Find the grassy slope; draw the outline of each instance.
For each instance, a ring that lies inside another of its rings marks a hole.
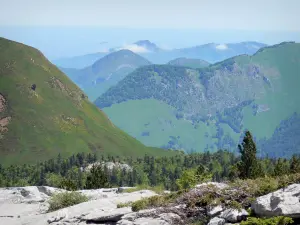
[[[209,70],[213,73],[223,69],[230,61],[234,61],[240,68],[248,68],[249,65],[257,66],[260,70],[259,75],[267,77],[273,86],[269,87],[265,84],[258,86],[252,86],[252,83],[245,83],[241,86],[241,78],[232,76],[230,79],[236,79],[236,86],[230,88],[238,93],[243,94],[246,87],[251,89],[255,88],[254,92],[257,96],[251,105],[243,107],[241,112],[242,118],[240,132],[236,132],[227,124],[223,122],[219,123],[225,134],[229,134],[237,145],[237,143],[244,129],[250,129],[254,134],[257,139],[267,138],[271,138],[275,130],[279,125],[281,121],[290,118],[294,112],[300,113],[300,102],[298,85],[300,82],[299,70],[300,72],[300,44],[288,43],[277,46],[265,48],[253,56],[239,56],[226,61],[211,66]],[[188,146],[203,152],[204,146],[213,144],[211,150],[216,150],[218,140],[214,138],[214,134],[217,127],[214,120],[207,120],[208,126],[201,122],[196,125],[196,129],[189,121],[176,119],[173,107],[155,100],[131,100],[117,104],[103,109],[116,124],[144,143],[148,145],[160,146],[165,144],[170,140],[169,136],[180,136],[179,142],[184,146]],[[252,105],[267,106],[270,110],[253,115]],[[167,131],[165,122],[160,122],[160,120],[172,120],[173,127]],[[133,116],[123,120],[119,112],[126,113]],[[140,136],[143,131],[149,131],[151,136]],[[230,72],[222,70],[223,76],[229,76]],[[208,139],[203,136],[204,132],[208,132],[210,137]],[[148,129],[143,124],[150,122]],[[137,123],[133,125],[133,121],[141,121]],[[140,79],[140,82],[144,79]]]
[[[160,147],[166,145],[171,140],[170,136],[179,137],[179,143],[183,143],[183,146],[177,145],[177,149],[185,148],[186,149],[196,149],[196,146],[201,149],[205,149],[206,145],[210,145],[214,143],[214,140],[205,137],[205,132],[208,132],[209,136],[213,136],[215,133],[215,126],[208,126],[202,122],[199,123],[197,127],[193,126],[191,122],[184,120],[177,120],[174,108],[164,103],[154,99],[146,99],[144,100],[132,100],[111,106],[113,107],[104,108],[104,112],[109,115],[110,119],[122,129],[127,131],[131,135],[141,141],[148,146],[153,146]],[[120,113],[120,110],[127,113],[126,121]],[[143,134],[143,132],[149,132],[149,136]],[[216,148],[210,150],[214,151]]]
[[[170,154],[169,152],[148,148],[113,125],[108,119],[104,113],[82,96],[82,91],[74,84],[60,71],[53,65],[37,50],[28,46],[1,38],[0,39],[0,93],[5,97],[7,102],[5,111],[0,114],[0,118],[11,116],[11,120],[8,126],[8,132],[0,134],[0,162],[5,164],[16,163],[34,162],[38,160],[43,160],[55,157],[59,153],[65,156],[78,152],[93,152],[116,155],[128,155],[137,156],[145,153],[154,154]],[[32,91],[30,88],[33,83],[37,85],[36,91]],[[62,84],[62,89],[58,86]]]

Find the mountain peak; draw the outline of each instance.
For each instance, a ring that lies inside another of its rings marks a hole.
[[[103,112],[97,108],[87,99],[85,94],[64,74],[44,57],[41,52],[34,48],[2,38],[0,38],[0,44],[1,48],[0,57],[0,65],[4,65],[0,70],[0,163],[8,164],[27,163],[31,163],[44,160],[55,157],[60,153],[64,157],[79,152],[103,154],[136,155],[146,153],[151,153],[153,150],[146,147],[136,140],[114,126]]]
[[[142,47],[146,48],[147,50],[155,52],[160,50],[159,49],[158,47],[155,43],[148,41],[150,40],[140,40],[134,43],[134,44],[139,46]]]

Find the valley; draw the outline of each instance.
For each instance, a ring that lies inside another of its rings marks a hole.
[[[259,145],[261,155],[284,156],[289,156],[294,152],[298,151],[297,133],[293,132],[299,118],[299,106],[300,100],[297,93],[299,80],[298,73],[299,69],[300,48],[298,43],[283,43],[262,49],[252,56],[243,55],[231,58],[204,68],[196,69],[166,65],[152,65],[139,68],[133,72],[97,99],[95,103],[99,108],[103,109],[117,126],[129,133],[147,145],[175,149],[182,149],[188,152],[201,151],[214,151],[225,148],[234,151],[244,130],[249,129],[254,133]],[[279,138],[283,142],[280,149],[274,151],[274,144],[272,148],[265,148],[267,142],[274,143],[279,142],[278,136],[291,136],[292,142]],[[124,115],[130,116],[124,120]],[[296,147],[293,152],[289,150]]]

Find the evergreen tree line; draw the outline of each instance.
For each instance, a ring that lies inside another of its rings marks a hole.
[[[240,178],[243,179],[253,179],[264,176],[279,176],[292,173],[300,173],[300,159],[299,155],[295,155],[290,159],[281,158],[273,159],[267,157],[263,158],[257,158],[256,145],[253,140],[251,133],[247,130],[242,144],[238,146],[240,155],[235,154],[226,150],[220,150],[214,153],[207,152],[201,153],[185,154],[181,153],[177,155],[168,157],[155,157],[147,155],[139,158],[128,157],[108,156],[101,155],[98,159],[95,154],[91,154],[79,153],[68,158],[62,158],[60,154],[54,159],[33,165],[13,165],[6,167],[0,166],[0,187],[22,186],[33,185],[40,186],[45,185],[73,190],[82,189],[90,189],[106,187],[132,186],[159,186],[167,190],[176,190],[190,187],[194,184],[211,180],[218,182]],[[89,172],[83,169],[96,162],[105,162],[124,163],[129,165],[131,169],[126,168],[120,169],[117,167],[110,168],[103,166],[92,166]]]

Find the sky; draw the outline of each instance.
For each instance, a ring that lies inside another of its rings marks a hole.
[[[99,51],[104,51],[117,45],[125,45],[141,39],[148,39],[165,48],[183,47],[214,42],[222,43],[246,41],[257,41],[272,44],[287,40],[300,41],[300,28],[299,24],[300,18],[300,0],[50,0],[0,0],[0,36],[15,40],[38,48],[50,58],[57,58],[83,54]]]
[[[216,29],[234,29],[257,30],[277,30],[300,31],[300,27],[298,23],[300,20],[299,8],[300,10],[300,0],[183,0],[47,0],[0,0],[0,25],[69,25],[76,26],[81,25],[96,26],[112,26],[136,28],[186,28],[201,29],[205,28]]]

